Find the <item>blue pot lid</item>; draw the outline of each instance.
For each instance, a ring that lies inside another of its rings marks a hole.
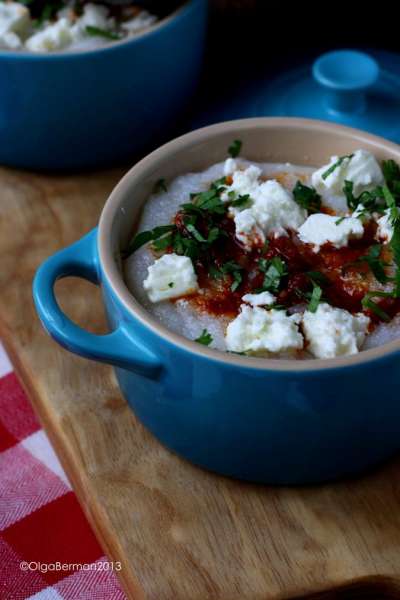
[[[290,70],[266,82],[258,82],[244,95],[239,95],[229,108],[220,110],[207,121],[254,116],[279,116],[302,117],[332,121],[374,133],[400,143],[400,56],[387,52],[375,52],[367,53],[356,50],[336,50],[324,54],[315,60],[313,64]]]

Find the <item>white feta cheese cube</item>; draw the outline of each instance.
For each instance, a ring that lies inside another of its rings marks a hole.
[[[291,193],[276,180],[269,180],[262,183],[256,191],[252,208],[253,213],[259,226],[267,237],[271,233],[276,236],[285,235],[287,229],[297,229],[305,220],[308,213],[295,202]]]
[[[297,350],[303,348],[303,338],[298,328],[302,316],[298,314],[287,316],[284,311],[276,310],[267,310],[257,307],[242,305],[240,314],[228,325],[225,338],[227,349],[230,351],[257,354],[269,352],[277,353]]]
[[[261,174],[261,169],[254,165],[250,165],[246,170],[237,170],[232,173],[232,184],[226,188],[226,189],[221,195],[221,199],[224,203],[230,200],[229,192],[235,192],[238,196],[247,194],[251,195],[259,187],[259,178]],[[232,168],[232,163],[228,163],[228,168]]]
[[[132,34],[149,27],[157,21],[157,17],[145,10],[141,10],[135,17],[129,20],[123,21],[121,24],[121,28],[127,32],[127,33]]]
[[[3,36],[5,33],[12,32],[23,35],[30,26],[31,22],[30,15],[28,8],[17,2],[0,2],[0,36]]]
[[[19,49],[22,45],[21,38],[25,37],[31,24],[30,14],[28,8],[16,2],[0,2],[0,47],[8,49]]]
[[[366,336],[370,319],[362,313],[354,315],[345,310],[333,307],[325,303],[320,303],[315,313],[306,310],[303,316],[303,330],[308,344],[307,349],[317,358],[332,358],[340,356],[346,356],[357,353],[362,345]]]
[[[75,42],[79,42],[88,37],[88,34],[86,30],[87,27],[94,27],[101,30],[109,31],[115,28],[115,21],[113,18],[109,18],[109,9],[105,6],[97,4],[89,3],[83,6],[83,15],[78,19],[76,21],[72,28],[72,35]]]
[[[195,293],[198,289],[198,284],[196,274],[191,259],[186,256],[181,256],[174,253],[164,255],[148,267],[148,273],[147,278],[143,281],[143,286],[146,291],[151,302],[158,302],[164,300],[176,298]]]
[[[13,50],[20,49],[23,44],[21,39],[16,33],[12,32],[7,32],[0,36],[0,48],[4,48],[6,49]]]
[[[394,228],[390,216],[390,209],[387,209],[383,215],[377,219],[378,230],[377,228],[376,238],[379,240],[384,241],[388,243],[390,242],[394,232]]]
[[[342,218],[321,213],[317,213],[309,216],[305,222],[298,228],[298,237],[302,242],[314,245],[314,251],[318,252],[321,246],[327,243],[331,243],[334,247],[339,248],[347,246],[350,239],[358,239],[362,237],[364,232],[364,228],[360,219],[352,217],[346,217]]]
[[[359,149],[353,153],[351,158],[347,157],[342,160],[337,156],[332,156],[329,164],[325,165],[313,173],[311,178],[312,184],[317,190],[322,195],[327,193],[332,195],[343,196],[343,188],[346,180],[353,182],[353,192],[356,197],[364,191],[369,191],[375,187],[384,183],[384,179],[382,171],[374,155],[364,149]],[[337,165],[328,176],[324,177],[324,174],[337,163]]]
[[[242,297],[242,301],[253,306],[269,306],[275,303],[276,299],[269,291],[264,291],[259,293],[253,294],[247,294]]]
[[[240,211],[236,211],[234,218],[235,226],[235,234],[238,240],[239,240],[248,248],[255,244],[261,245],[265,242],[265,237],[263,232],[258,225],[257,221],[251,209],[247,209]]]
[[[237,162],[232,158],[227,158],[224,164],[224,175],[227,176],[231,175],[236,171],[238,170]]]
[[[230,208],[230,214],[234,217],[236,236],[247,247],[264,242],[266,237],[272,234],[276,236],[286,235],[287,229],[295,229],[303,223],[307,215],[306,211],[295,202],[291,193],[275,180],[269,180],[262,183],[259,179],[262,171],[257,167],[252,165],[243,171],[235,171],[232,176],[233,180],[231,185],[227,187],[221,197],[223,201],[229,201],[231,191],[238,195],[249,195],[250,206]],[[231,162],[224,167],[229,170],[233,168]]]
[[[26,48],[31,51],[36,52],[47,52],[59,50],[67,47],[72,43],[73,39],[70,22],[65,18],[61,18],[53,24],[48,25],[30,37],[26,41]]]

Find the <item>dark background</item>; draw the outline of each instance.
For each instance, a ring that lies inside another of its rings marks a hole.
[[[211,0],[210,25],[204,79],[211,82],[219,82],[220,86],[236,85],[239,78],[243,81],[257,77],[310,60],[328,49],[345,47],[365,49],[372,48],[400,52],[400,4],[391,3],[376,5],[358,2],[318,2],[320,3],[259,0]]]

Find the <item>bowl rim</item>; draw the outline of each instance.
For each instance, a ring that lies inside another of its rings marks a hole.
[[[352,367],[369,363],[394,354],[400,350],[400,339],[379,346],[350,356],[325,359],[311,359],[299,360],[247,357],[217,350],[202,345],[171,331],[155,319],[133,296],[126,285],[114,259],[111,246],[111,229],[116,212],[126,192],[131,185],[131,181],[140,172],[172,152],[181,151],[188,145],[198,145],[212,137],[218,137],[221,133],[225,134],[231,130],[233,135],[239,135],[241,131],[251,128],[301,128],[307,131],[332,132],[341,132],[360,141],[371,141],[385,150],[400,152],[400,146],[385,139],[363,131],[324,121],[308,119],[283,117],[260,117],[222,122],[189,132],[159,147],[133,166],[121,179],[110,194],[103,208],[99,221],[97,242],[102,273],[113,291],[126,310],[145,327],[163,340],[192,354],[234,367],[276,372],[281,371],[296,373]]]
[[[119,41],[115,40],[111,43],[95,48],[69,51],[67,50],[61,50],[47,53],[43,52],[32,52],[25,50],[14,50],[0,49],[0,60],[6,58],[13,60],[25,59],[31,61],[38,61],[43,60],[47,61],[68,60],[76,60],[84,56],[89,56],[102,53],[109,53],[118,49],[125,45],[133,45],[144,38],[157,33],[176,19],[184,16],[199,0],[184,0],[186,1],[172,12],[142,31],[132,36],[129,36]]]

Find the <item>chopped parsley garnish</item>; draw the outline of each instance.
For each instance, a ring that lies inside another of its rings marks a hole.
[[[382,204],[381,200],[383,199],[383,189],[380,185],[370,191],[364,191],[357,197],[353,194],[354,184],[352,181],[345,180],[343,189],[343,193],[346,198],[348,207],[352,210],[354,210],[361,205],[364,207],[362,212],[358,216],[358,218],[362,217],[368,212],[382,212]]]
[[[228,274],[232,276],[233,281],[230,288],[233,293],[239,287],[242,282],[243,276],[242,278],[242,274],[243,268],[233,260],[227,262],[223,264],[220,270],[223,275]]]
[[[307,308],[308,311],[314,313],[316,312],[322,296],[322,288],[317,285],[313,283],[313,290],[311,296],[310,301]]]
[[[123,253],[125,257],[129,255],[145,244],[151,241],[157,240],[163,236],[175,230],[177,226],[171,225],[166,225],[164,226],[158,226],[151,230],[138,233],[133,239],[128,246],[125,252]]]
[[[351,155],[346,155],[339,157],[337,161],[326,170],[322,175],[322,179],[325,180],[342,164],[345,159],[350,159],[355,155],[353,154],[349,154]]]
[[[168,285],[168,287],[173,288],[174,286],[174,282],[169,282]]]
[[[388,208],[390,209],[390,220],[393,225],[399,217],[399,211],[396,205],[396,202],[394,197],[392,193],[387,185],[385,185],[382,189],[384,199]]]
[[[322,285],[329,283],[329,280],[322,272],[318,271],[309,271],[305,273],[313,283]]]
[[[161,178],[159,179],[158,179],[153,188],[153,193],[156,194],[162,192],[167,192],[167,187],[165,178]]]
[[[86,33],[91,36],[100,37],[111,40],[118,40],[122,38],[122,36],[118,33],[103,29],[95,26],[89,25],[88,24],[85,28]]]
[[[240,195],[235,199],[230,202],[230,205],[234,207],[239,207],[243,208],[249,205],[251,201],[250,195],[248,194],[243,194],[245,195]]]
[[[203,329],[203,330],[200,336],[194,340],[194,341],[206,346],[210,345],[212,343],[213,339],[212,335],[206,330],[208,329]]]
[[[390,241],[390,247],[393,253],[394,262],[396,266],[396,270],[394,278],[394,283],[393,296],[396,298],[400,297],[400,223],[399,219],[396,219],[393,225],[394,229],[393,235]]]
[[[372,300],[372,298],[379,297],[392,297],[392,292],[370,291],[363,297],[362,302],[363,307],[370,310],[376,314],[380,319],[387,322],[390,321],[390,317],[377,303]]]
[[[396,269],[394,280],[394,288],[391,295],[396,298],[400,297],[400,215],[399,208],[397,207],[395,198],[387,185],[382,188],[384,198],[387,206],[390,211],[390,220],[394,230],[392,237],[389,244],[393,253],[393,257]]]
[[[242,141],[237,139],[232,142],[233,143],[229,146],[228,151],[229,155],[233,158],[236,158],[240,153],[242,146]]]
[[[384,267],[389,265],[380,259],[381,250],[381,246],[378,244],[374,244],[376,245],[371,246],[369,250],[367,255],[358,258],[357,262],[366,262],[368,265],[374,276],[379,282],[383,284],[387,283],[391,279],[386,275]]]
[[[202,243],[209,244],[213,243],[220,235],[220,230],[216,227],[212,228],[209,232],[207,238],[204,237],[192,223],[187,223],[186,228],[193,236],[197,241]]]
[[[275,293],[279,291],[281,280],[287,273],[286,265],[284,261],[279,257],[275,257],[269,260],[265,259],[259,259],[258,265],[260,270],[265,273],[263,282],[262,287],[260,291],[268,291],[272,293]]]
[[[316,192],[315,188],[307,186],[302,183],[298,180],[293,190],[293,195],[295,200],[297,204],[311,213],[315,213],[320,211],[321,203],[321,199],[320,195]]]
[[[193,195],[192,203],[186,203],[181,206],[184,211],[196,211],[196,209],[202,211],[206,211],[210,213],[220,214],[224,214],[227,208],[221,200],[219,195],[222,188],[211,188],[213,189]]]
[[[392,193],[396,195],[400,195],[400,166],[393,160],[391,159],[386,161],[382,161],[382,169],[386,184],[389,189]]]

